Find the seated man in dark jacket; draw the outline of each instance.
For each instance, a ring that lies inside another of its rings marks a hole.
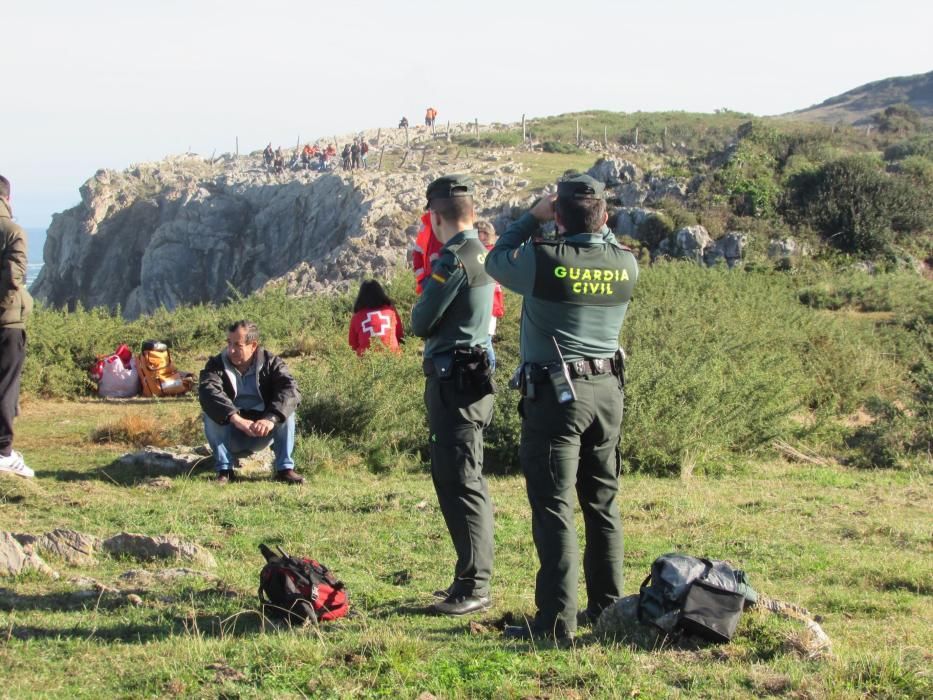
[[[205,434],[215,457],[218,484],[233,481],[236,456],[261,450],[271,443],[275,458],[276,479],[291,484],[301,484],[305,480],[295,472],[292,456],[295,440],[295,410],[301,398],[296,383],[282,359],[259,346],[259,333],[256,324],[247,320],[239,320],[228,328],[227,349],[210,359],[200,374],[198,395],[204,415]]]

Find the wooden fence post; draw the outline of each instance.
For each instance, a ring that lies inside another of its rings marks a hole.
[[[381,170],[384,152],[385,152],[385,145],[382,145],[380,152],[379,161],[378,160],[377,170]]]
[[[403,167],[405,164],[410,153],[410,149],[406,149],[403,159],[399,166],[399,168]]]
[[[374,145],[378,145],[380,144],[381,136],[381,126],[378,130],[376,140]]]
[[[580,144],[580,128],[579,119],[577,119],[576,122],[576,145],[579,146]]]
[[[478,137],[479,133],[479,129],[478,118],[475,118],[474,127],[475,125],[475,133]]]
[[[526,134],[526,126],[525,115],[523,112],[521,121],[522,129],[522,142],[523,144],[527,141]]]
[[[238,136],[236,136],[236,157],[240,156],[239,155],[239,145]]]
[[[451,140],[451,131],[450,122],[448,119],[447,125],[446,140],[449,144]]]
[[[636,125],[635,129],[634,138],[634,145],[636,146],[638,145],[639,133],[639,129]]]
[[[426,159],[427,148],[422,149],[422,157],[420,162],[419,167],[424,165],[425,157]]]
[[[409,130],[407,125],[404,127],[405,129],[406,149],[408,149],[410,144],[409,141]]]
[[[607,150],[609,146],[608,141],[608,127],[604,125],[604,145]]]

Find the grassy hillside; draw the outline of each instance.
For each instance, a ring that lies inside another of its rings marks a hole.
[[[533,612],[534,552],[522,477],[514,473],[518,426],[514,392],[500,391],[487,445],[496,520],[495,608],[471,621],[424,616],[431,591],[448,583],[452,554],[422,455],[426,443],[417,340],[409,340],[401,357],[374,354],[358,359],[345,343],[351,298],[290,299],[276,293],[234,300],[227,306],[182,309],[129,323],[100,311],[38,311],[32,327],[17,445],[38,473],[33,482],[0,476],[0,530],[39,533],[63,526],[102,536],[124,531],[178,535],[211,549],[220,583],[197,575],[139,585],[119,577],[128,570],[160,567],[102,555],[81,567],[49,560],[64,575],[56,582],[33,573],[6,580],[0,590],[0,659],[5,671],[2,695],[13,697],[416,697],[609,698],[632,697],[929,697],[933,615],[929,586],[931,492],[931,283],[911,273],[869,275],[814,267],[787,274],[753,267],[744,271],[706,270],[687,264],[661,264],[645,270],[622,337],[629,354],[624,445],[628,473],[621,478],[620,501],[626,534],[625,592],[634,593],[655,556],[674,549],[729,559],[745,569],[760,592],[813,610],[834,643],[832,658],[807,658],[799,625],[755,611],[745,614],[736,641],[724,647],[648,650],[583,635],[574,651],[502,641],[498,628],[504,620]],[[222,344],[224,324],[243,316],[258,319],[269,347],[287,354],[304,393],[297,463],[310,482],[290,489],[257,472],[227,488],[217,488],[206,471],[157,480],[114,462],[136,442],[200,442],[197,403],[181,400],[119,405],[88,398],[82,372],[95,353],[156,336],[171,342],[179,367],[196,370]],[[275,631],[254,612],[260,541],[317,557],[337,570],[352,592],[355,616],[317,630]],[[507,295],[499,352],[501,385],[516,362],[518,299]],[[390,285],[404,318],[414,300],[408,275]],[[125,590],[91,593],[82,576]]]
[[[819,104],[796,111],[787,116],[830,124],[869,124],[873,115],[895,105],[907,105],[923,117],[933,120],[933,72],[922,74],[888,78],[863,85],[828,99]]]

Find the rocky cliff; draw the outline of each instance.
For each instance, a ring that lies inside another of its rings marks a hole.
[[[401,146],[404,132],[366,133],[373,143],[369,167],[375,166],[383,146],[410,154],[390,172],[372,170],[318,172],[288,169],[279,175],[267,171],[259,154],[237,157],[229,154],[210,161],[194,156],[175,157],[156,163],[139,164],[123,172],[100,170],[80,188],[81,204],[53,217],[44,252],[45,266],[32,288],[36,297],[54,306],[72,308],[76,305],[119,307],[130,319],[163,306],[222,301],[234,290],[245,294],[281,281],[295,294],[344,289],[363,276],[384,276],[405,261],[424,203],[423,194],[427,184],[442,172],[472,172],[482,187],[478,205],[494,216],[528,183],[519,177],[520,165],[500,156],[433,158],[425,164],[422,156]],[[426,134],[412,133],[413,149]]]

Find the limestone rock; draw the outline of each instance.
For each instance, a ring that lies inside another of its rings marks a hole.
[[[377,172],[345,173],[290,172],[280,176],[263,171],[259,155],[207,164],[199,158],[173,158],[157,163],[141,164],[123,172],[101,171],[81,187],[81,204],[52,218],[44,254],[45,264],[32,289],[36,297],[53,306],[120,306],[128,318],[183,304],[225,301],[232,286],[242,293],[250,293],[282,280],[303,263],[316,272],[305,292],[344,290],[363,275],[385,278],[393,268],[405,262],[405,241],[393,240],[391,229],[402,229],[396,222],[415,219],[421,213],[425,185],[436,175],[433,163],[414,174]]]
[[[139,451],[126,454],[117,461],[119,465],[137,470],[140,474],[149,475],[167,475],[188,474],[200,464],[210,457],[210,450],[202,447],[194,448],[182,446],[171,448],[157,448],[149,446]]]
[[[650,218],[657,213],[655,210],[638,207],[623,207],[618,211],[613,228],[614,232],[619,236],[628,236],[632,238],[639,239],[639,228]]]
[[[711,266],[723,259],[730,269],[740,262],[743,256],[744,249],[748,241],[748,235],[741,232],[728,232],[722,237],[716,240],[711,246],[707,248],[704,257],[704,262]]]
[[[679,201],[683,201],[687,198],[688,184],[683,178],[651,176],[648,181],[649,190],[646,201],[653,204],[659,202],[663,199],[668,198],[672,198]]]
[[[19,542],[15,539],[11,533],[5,532],[0,532],[0,576],[11,576],[16,575],[22,572],[26,566],[27,562],[27,556]]]
[[[599,159],[594,166],[587,171],[588,175],[610,187],[616,186],[624,182],[629,182],[640,178],[640,172],[636,165],[625,160],[610,158]]]
[[[781,239],[770,239],[768,247],[767,254],[769,258],[775,258],[790,257],[798,254],[799,248],[795,239],[789,237]]]
[[[33,570],[54,579],[59,578],[59,574],[49,567],[35,551],[26,552],[16,538],[10,532],[0,532],[0,576],[14,576],[29,570]]]
[[[676,231],[672,240],[664,240],[659,247],[660,252],[676,257],[692,260],[696,262],[703,262],[704,256],[707,250],[712,244],[712,239],[704,227],[700,225],[695,225],[682,228]]]
[[[35,549],[43,555],[56,557],[72,565],[79,565],[93,562],[96,554],[100,547],[100,538],[67,529],[56,529],[38,538],[35,544]]]
[[[644,649],[650,649],[660,646],[667,636],[658,628],[641,622],[638,617],[638,595],[630,595],[620,599],[602,612],[594,628],[594,633],[598,638],[621,642],[627,642]]]
[[[649,188],[641,182],[625,182],[618,188],[617,192],[620,202],[623,207],[641,207],[645,202],[649,194]]]
[[[112,555],[128,557],[143,561],[164,560],[189,560],[209,568],[214,568],[217,564],[212,554],[201,546],[170,536],[149,536],[123,532],[108,539],[103,542],[103,548]]]

